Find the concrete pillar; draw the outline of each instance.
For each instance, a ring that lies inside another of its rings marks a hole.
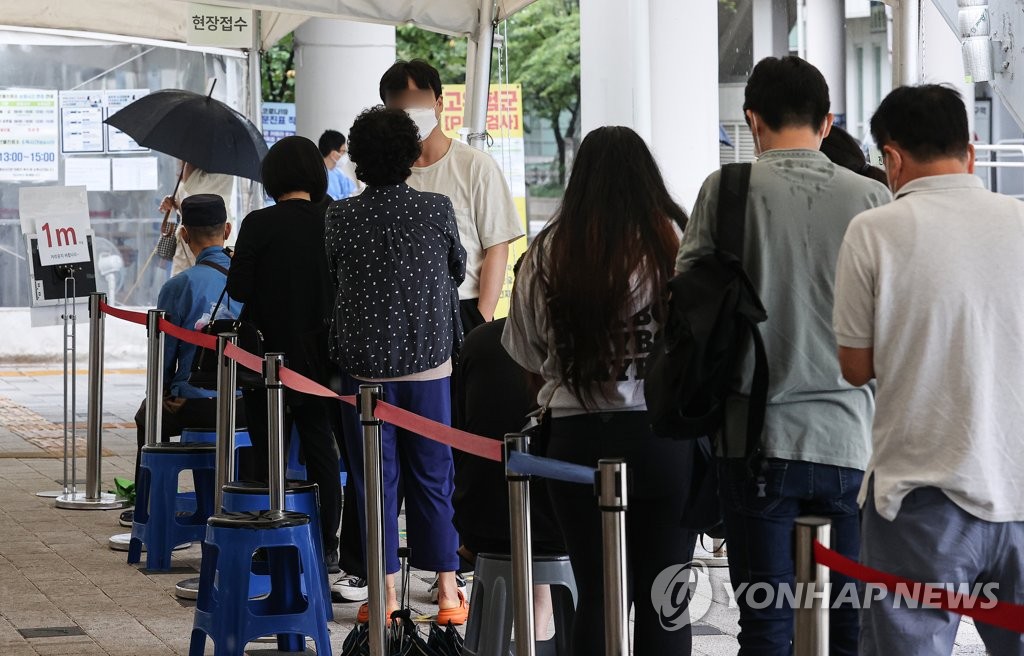
[[[699,189],[706,176],[719,166],[718,134],[719,130],[717,0],[632,0],[627,3],[620,0],[587,0],[581,3],[581,126],[583,134],[603,125],[625,125],[638,131],[650,144],[675,199],[688,209],[692,207]],[[680,25],[689,27],[681,37]]]
[[[296,109],[297,133],[316,141],[324,129],[336,129],[347,135],[355,117],[365,108],[380,103],[378,90],[381,75],[396,59],[394,27],[347,21],[315,18],[307,21],[295,31]]]
[[[787,3],[776,0],[753,0],[752,6],[753,46],[753,60],[754,64],[767,57],[785,57],[789,52],[789,32]]]
[[[829,85],[831,109],[840,125],[845,124],[846,104],[846,57],[845,34],[845,0],[797,0],[803,2],[804,34],[807,60],[821,71]]]

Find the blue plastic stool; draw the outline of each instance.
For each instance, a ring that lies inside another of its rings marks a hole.
[[[209,519],[203,550],[199,592],[190,644],[190,656],[203,656],[207,636],[213,640],[217,656],[243,656],[247,643],[263,636],[277,635],[279,648],[285,649],[297,641],[302,645],[306,636],[312,636],[318,656],[331,656],[331,647],[326,615],[321,594],[303,595],[301,591],[318,589],[322,560],[314,546],[321,538],[314,533],[309,517],[299,513],[256,512],[216,514]],[[265,599],[249,599],[248,592],[254,552],[262,549],[266,555],[271,581],[271,592]]]
[[[216,444],[216,431],[212,429],[190,428],[184,428],[180,437],[180,444]],[[246,428],[237,428],[235,435],[235,470],[233,479],[238,479],[239,456],[239,450],[252,447],[251,438]],[[196,508],[195,492],[179,492],[177,499],[177,511],[182,512],[194,512]]]
[[[155,445],[145,445],[142,450],[134,518],[127,562],[131,565],[140,561],[143,543],[147,548],[146,568],[153,570],[168,570],[171,566],[171,553],[174,547],[183,543],[202,540],[205,534],[207,519],[213,514],[215,482],[215,447],[210,445],[162,443]],[[191,515],[178,516],[178,479],[181,472],[190,470],[193,474],[196,492],[196,506]]]
[[[288,455],[288,459],[286,467],[286,478],[290,480],[297,480],[302,481],[307,480],[307,470],[301,459],[301,441],[297,428],[293,426],[289,443]],[[347,480],[347,473],[345,464],[343,459],[339,459],[340,470],[340,474],[339,478],[341,487],[345,487]]]
[[[334,616],[330,593],[330,587],[324,561],[318,506],[318,493],[316,484],[292,481],[288,481],[285,498],[286,510],[302,513],[310,517],[311,530],[315,537],[314,550],[319,558],[322,586],[323,602],[326,609],[328,620],[333,620]],[[242,512],[267,510],[270,506],[268,489],[261,484],[249,482],[232,482],[223,488],[223,508],[225,512]],[[249,585],[249,598],[262,596],[270,592],[271,584],[265,563],[254,563],[253,572]]]

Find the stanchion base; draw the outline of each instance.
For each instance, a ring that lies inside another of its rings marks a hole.
[[[65,494],[63,490],[57,491],[47,491],[37,492],[36,495],[37,497],[48,498],[57,498]]]
[[[198,594],[200,579],[196,577],[192,578],[186,579],[178,583],[175,588],[175,594],[178,598],[188,600],[197,600]]]
[[[131,533],[122,533],[111,536],[108,541],[108,547],[112,550],[116,551],[127,552],[129,548],[131,537]],[[189,548],[193,545],[189,542],[177,546],[172,550],[177,551]],[[142,552],[146,551],[146,545],[142,544]]]
[[[88,498],[86,493],[78,493],[74,494],[62,494],[55,499],[55,507],[62,509],[89,510],[111,510],[124,508],[128,506],[127,500],[117,497],[113,494],[101,493],[99,498],[93,499]]]

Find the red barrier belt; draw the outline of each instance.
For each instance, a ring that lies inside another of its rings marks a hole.
[[[378,402],[375,413],[379,419],[467,453],[498,462],[502,462],[502,446],[500,442],[475,435],[420,416],[384,402]],[[331,390],[283,366],[279,373],[283,385],[295,391],[327,398],[335,398],[350,405],[356,406],[356,396],[339,396]],[[217,347],[217,336],[179,327],[163,319],[159,323],[160,330],[171,336],[190,344],[215,351]],[[227,343],[224,354],[242,366],[258,373],[263,371],[263,359],[242,349],[235,344]],[[147,314],[123,310],[101,303],[101,311],[126,321],[146,325]]]
[[[338,395],[330,389],[295,372],[286,367],[282,367],[279,372],[281,382],[288,388],[303,393],[328,398],[337,399],[350,405],[356,406],[356,399],[355,395],[347,396]]]
[[[451,447],[493,461],[502,462],[502,446],[500,442],[475,435],[420,416],[384,402],[378,402],[375,413],[377,418]]]
[[[179,327],[171,323],[165,319],[161,319],[159,326],[161,331],[180,340],[193,345],[212,350],[216,350],[217,340],[216,336]]]
[[[258,373],[262,373],[264,360],[258,356],[252,354],[229,342],[225,348],[225,355],[229,358],[235,361],[244,367]]]
[[[101,312],[125,321],[141,325],[146,326],[147,322],[147,313],[134,312],[118,308],[111,306],[104,302],[101,302],[99,307]]]
[[[1019,633],[1024,633],[1024,605],[1020,605],[1001,601],[990,607],[983,607],[987,604],[992,605],[990,601],[962,595],[950,590],[932,585],[926,585],[898,576],[886,573],[861,564],[815,542],[814,551],[816,562],[847,576],[869,584],[883,587],[890,592],[894,591],[899,583],[916,593],[911,597],[921,604],[939,608],[972,618],[981,622]],[[937,596],[937,603],[932,603]]]

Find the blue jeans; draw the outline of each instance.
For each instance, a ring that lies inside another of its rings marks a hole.
[[[857,497],[864,473],[860,470],[801,461],[766,459],[761,480],[752,479],[742,458],[720,461],[720,480],[725,520],[729,567],[732,587],[737,593],[742,585],[768,584],[777,590],[779,585],[794,585],[793,533],[795,519],[805,514],[832,519],[832,547],[846,556],[857,559],[859,546],[859,517]],[[736,600],[740,610],[739,655],[788,656],[792,650],[793,630],[793,608],[787,603],[771,603],[762,609],[765,593],[737,594]],[[830,611],[830,653],[835,656],[856,654],[859,624],[856,604],[844,605]],[[833,600],[850,579],[834,574],[832,580]]]

